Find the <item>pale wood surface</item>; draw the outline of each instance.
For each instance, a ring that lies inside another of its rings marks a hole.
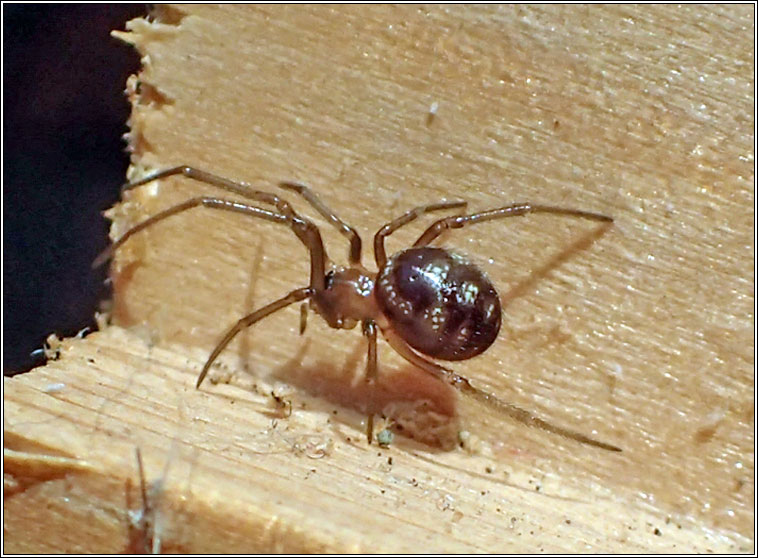
[[[589,448],[510,422],[437,388],[380,345],[384,401],[431,399],[445,412],[460,412],[448,425],[474,434],[468,452],[397,438],[390,450],[366,448],[359,409],[367,401],[360,382],[366,344],[357,331],[332,331],[312,315],[305,337],[297,336],[297,307],[272,317],[231,347],[222,359],[230,384],[193,389],[194,378],[217,337],[241,315],[307,282],[306,253],[290,232],[262,222],[195,209],[135,238],[120,252],[114,268],[115,321],[122,326],[66,344],[62,360],[4,383],[6,448],[81,460],[40,465],[24,454],[6,456],[6,526],[33,523],[42,501],[51,511],[39,524],[58,536],[43,542],[7,537],[17,549],[119,549],[125,544],[124,477],[134,477],[134,446],[142,448],[149,482],[165,477],[160,510],[162,547],[175,550],[591,551],[745,551],[753,549],[754,401],[753,397],[754,255],[752,6],[351,7],[195,6],[165,9],[158,23],[132,22],[129,38],[144,56],[140,87],[131,82],[133,163],[155,169],[185,162],[268,190],[280,179],[304,180],[363,235],[370,263],[370,234],[411,206],[441,199],[467,199],[473,211],[525,200],[600,211],[617,219],[614,228],[590,242],[597,226],[544,215],[489,224],[445,236],[442,243],[475,257],[508,301],[501,339],[484,355],[455,367],[479,385],[551,420],[624,447],[621,456]],[[116,237],[130,224],[188,196],[218,192],[178,179],[136,191],[114,212]],[[343,263],[347,244],[334,230],[321,227],[333,261]],[[280,419],[269,392],[273,388],[294,403],[293,416]],[[389,242],[392,250],[411,242],[417,226]]]

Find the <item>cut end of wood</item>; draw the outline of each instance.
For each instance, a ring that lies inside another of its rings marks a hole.
[[[5,379],[5,522],[7,551],[132,552],[147,550],[190,553],[285,552],[289,553],[395,551],[415,551],[423,537],[434,551],[494,549],[505,544],[516,550],[536,545],[565,550],[577,543],[596,549],[689,548],[740,551],[749,543],[682,518],[664,521],[658,511],[636,506],[619,506],[618,496],[603,487],[577,483],[572,487],[557,476],[523,472],[514,464],[529,457],[512,453],[507,461],[493,454],[493,448],[468,431],[459,434],[462,451],[441,452],[396,438],[388,448],[369,446],[354,426],[355,414],[318,409],[294,393],[275,397],[223,384],[213,386],[214,393],[193,390],[186,357],[173,348],[150,347],[143,339],[114,325],[85,338],[63,340],[60,359],[27,374]],[[30,533],[28,524],[43,529],[47,537],[14,537],[15,532]],[[552,525],[562,537],[546,543],[544,525]],[[503,525],[516,537],[504,544]],[[64,383],[64,388],[50,392],[44,386]],[[287,409],[280,407],[280,399],[290,399]],[[600,455],[594,462],[612,463]]]

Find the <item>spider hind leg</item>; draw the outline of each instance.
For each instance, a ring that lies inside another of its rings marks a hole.
[[[407,361],[442,381],[449,384],[479,402],[524,424],[574,440],[584,444],[615,452],[622,452],[621,448],[589,437],[583,434],[569,429],[554,425],[524,409],[512,404],[504,402],[493,395],[472,386],[469,380],[458,374],[421,356],[403,341],[397,334],[390,330],[383,330],[383,333],[389,344],[397,353]]]

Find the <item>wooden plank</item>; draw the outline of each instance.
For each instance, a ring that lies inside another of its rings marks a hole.
[[[269,190],[282,178],[306,182],[369,242],[374,230],[412,206],[442,199],[466,199],[473,211],[526,200],[603,212],[615,217],[615,227],[600,236],[595,225],[558,217],[532,216],[451,233],[441,243],[469,255],[491,276],[507,303],[502,336],[487,353],[455,367],[478,385],[549,420],[624,447],[621,455],[594,449],[521,425],[436,387],[381,344],[382,401],[416,422],[437,421],[425,441],[397,437],[390,449],[368,448],[363,437],[365,343],[357,331],[332,331],[312,315],[306,335],[299,337],[297,307],[273,316],[229,347],[212,375],[223,382],[194,391],[194,379],[218,336],[240,316],[308,282],[307,255],[290,230],[199,209],[173,218],[130,240],[114,262],[115,326],[82,340],[65,342],[62,360],[5,382],[5,446],[20,453],[6,455],[6,534],[35,522],[45,538],[7,537],[6,551],[113,551],[130,547],[127,508],[139,510],[133,448],[140,447],[158,518],[161,549],[194,552],[244,551],[607,552],[752,551],[754,447],[753,354],[753,121],[752,12],[749,6],[544,7],[512,6],[201,6],[162,7],[156,22],[133,21],[126,36],[143,54],[143,71],[131,85],[133,172],[187,163]],[[136,190],[112,212],[114,237],[150,214],[190,196],[219,193],[180,178]],[[321,229],[335,263],[344,263],[346,240],[325,224]],[[455,438],[461,429],[471,435],[463,450],[432,444],[436,435]],[[391,251],[410,244],[422,224],[390,240]],[[282,417],[271,390],[293,403],[292,417]],[[440,412],[407,415],[415,402],[426,399]],[[314,214],[295,198],[296,209]]]

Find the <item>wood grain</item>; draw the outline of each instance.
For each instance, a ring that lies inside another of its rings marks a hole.
[[[382,405],[405,412],[420,400],[430,400],[438,412],[411,419],[435,423],[427,431],[472,434],[464,450],[398,436],[390,449],[368,448],[362,436],[364,342],[358,331],[334,331],[312,315],[305,336],[299,337],[297,307],[273,316],[232,345],[212,375],[222,383],[194,391],[194,378],[220,335],[242,315],[308,282],[307,254],[290,230],[267,223],[200,209],[177,216],[128,241],[113,263],[115,325],[84,340],[68,341],[61,360],[5,383],[5,446],[33,457],[5,456],[15,472],[6,485],[6,527],[35,520],[58,535],[44,543],[9,537],[17,551],[108,551],[129,543],[122,482],[134,476],[134,446],[140,446],[160,510],[162,548],[187,551],[624,552],[751,551],[754,546],[754,368],[753,12],[750,6],[162,6],[155,22],[131,21],[124,35],[143,55],[143,72],[130,82],[132,173],[186,163],[271,191],[283,178],[305,182],[364,237],[369,265],[371,234],[410,207],[439,200],[466,199],[472,211],[526,200],[612,214],[615,227],[599,235],[596,225],[558,217],[534,216],[481,225],[446,235],[441,244],[472,256],[492,278],[506,303],[502,336],[487,353],[455,367],[478,385],[549,420],[623,447],[622,455],[589,448],[510,421],[436,386],[381,344]],[[114,237],[155,211],[195,195],[223,193],[173,178],[135,191],[111,212]],[[25,467],[49,454],[89,465],[60,475],[25,475]],[[322,232],[334,263],[345,264],[346,240],[324,223]],[[409,244],[426,223],[393,236],[390,251]],[[293,416],[284,418],[270,390],[293,402]],[[29,502],[58,502],[43,518]],[[45,393],[53,381],[67,384],[59,393]],[[300,200],[292,199],[298,210],[314,215]]]

